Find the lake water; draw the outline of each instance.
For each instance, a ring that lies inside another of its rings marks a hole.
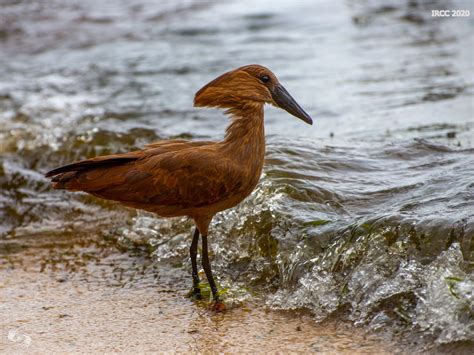
[[[61,164],[96,155],[138,148],[153,140],[180,137],[192,139],[220,139],[229,120],[219,111],[192,108],[194,92],[224,71],[255,62],[269,67],[316,122],[312,128],[277,108],[266,108],[267,156],[263,177],[256,191],[238,207],[215,217],[210,236],[214,266],[221,283],[260,296],[270,307],[286,309],[310,309],[317,321],[333,316],[347,319],[372,331],[409,334],[442,344],[474,340],[474,21],[473,1],[263,1],[133,1],[3,1],[0,10],[0,254],[28,247],[28,241],[38,235],[88,234],[112,236],[122,247],[146,246],[157,260],[190,269],[188,257],[191,223],[182,219],[162,220],[141,212],[136,213],[85,195],[53,191],[42,173]],[[431,9],[470,9],[470,18],[432,18]]]

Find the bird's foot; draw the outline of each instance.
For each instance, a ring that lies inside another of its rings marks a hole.
[[[202,294],[199,292],[193,292],[191,296],[192,299],[197,300],[202,300]]]
[[[201,300],[202,298],[202,296],[201,291],[199,287],[193,287],[193,289],[189,291],[188,296],[190,298],[196,300]]]
[[[220,313],[225,311],[226,310],[226,306],[225,305],[222,301],[217,300],[215,301],[214,301],[210,308],[213,312]]]

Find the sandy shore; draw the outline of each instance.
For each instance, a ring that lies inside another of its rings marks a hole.
[[[32,248],[16,248],[11,245],[1,245],[3,257],[0,266],[1,333],[0,352],[131,352],[256,353],[298,352],[337,353],[394,353],[395,347],[374,336],[368,336],[360,329],[335,321],[317,326],[308,314],[269,310],[261,301],[247,301],[237,305],[220,314],[213,313],[203,304],[196,303],[186,297],[189,287],[189,275],[184,271],[155,263],[139,253],[120,252],[112,245],[90,243],[83,240],[72,244],[59,241],[57,245],[43,238],[43,243]]]

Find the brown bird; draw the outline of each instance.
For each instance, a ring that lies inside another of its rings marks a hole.
[[[194,296],[200,297],[199,278],[196,258],[199,235],[202,234],[202,265],[210,286],[214,301],[214,309],[220,310],[224,308],[220,300],[209,262],[207,236],[210,223],[215,214],[235,206],[251,193],[259,181],[264,160],[265,150],[264,121],[264,107],[266,103],[282,108],[310,125],[313,120],[296,102],[269,69],[259,65],[247,65],[223,74],[206,85],[197,92],[194,99],[194,106],[224,108],[231,119],[224,138],[219,142],[175,140],[160,141],[147,145],[144,149],[121,154],[100,156],[66,165],[48,172],[45,177],[52,177],[53,188],[74,191],[83,191],[98,197],[119,202],[127,206],[152,212],[164,217],[186,216],[193,219],[196,226],[190,248]]]

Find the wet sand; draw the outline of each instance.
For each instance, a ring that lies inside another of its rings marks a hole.
[[[5,243],[0,246],[3,255],[0,265],[0,298],[2,306],[0,352],[15,353],[20,351],[33,352],[153,352],[234,353],[250,352],[263,353],[293,352],[344,353],[394,353],[396,349],[382,339],[365,334],[363,330],[338,321],[317,325],[308,314],[269,310],[261,301],[247,301],[230,307],[226,312],[218,314],[211,312],[205,303],[198,303],[187,298],[189,275],[183,270],[156,263],[141,252],[121,252],[110,243],[80,238],[71,244],[63,238],[54,243],[54,238],[34,238],[35,243],[21,240],[21,246]],[[24,248],[27,244],[36,244],[30,248]]]

